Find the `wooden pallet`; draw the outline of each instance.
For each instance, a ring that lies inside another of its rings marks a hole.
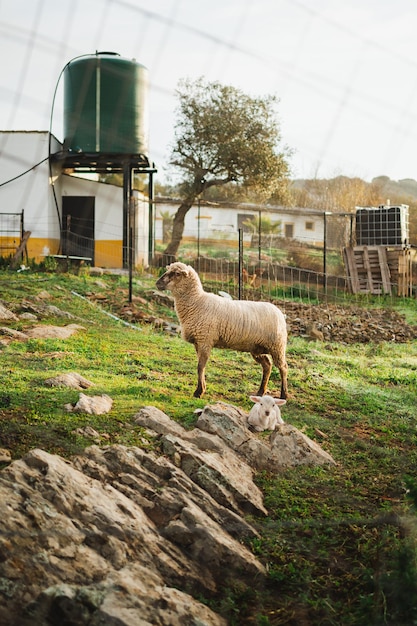
[[[397,295],[402,296],[412,296],[412,253],[411,249],[408,248],[404,249],[387,249],[387,258],[390,271],[392,284],[397,285]]]
[[[385,246],[357,246],[352,248],[344,248],[344,261],[352,292],[356,294],[359,293],[368,293],[376,295],[391,294],[391,279]]]
[[[377,295],[392,294],[394,288],[396,294],[402,296],[412,296],[412,262],[410,249],[401,247],[375,246],[358,246],[343,249],[344,262],[352,293],[363,293]]]

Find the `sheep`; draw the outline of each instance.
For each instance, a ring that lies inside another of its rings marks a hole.
[[[269,395],[258,396],[252,395],[249,398],[255,403],[251,409],[248,416],[248,426],[258,432],[266,430],[274,430],[278,424],[284,424],[279,407],[286,404],[286,400],[274,398]]]
[[[213,347],[230,349],[250,353],[256,362],[262,366],[263,375],[257,395],[264,396],[272,369],[271,356],[274,364],[279,369],[281,380],[281,398],[287,398],[287,367],[286,358],[287,328],[284,314],[273,303],[232,300],[204,291],[198,274],[192,267],[180,262],[175,262],[166,267],[166,271],[155,283],[158,290],[170,290],[174,298],[175,309],[181,326],[181,335],[184,340],[194,345],[198,359],[198,383],[193,396],[199,398],[206,392],[205,368]]]

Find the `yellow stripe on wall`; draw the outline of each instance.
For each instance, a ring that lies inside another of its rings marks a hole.
[[[95,240],[95,257],[94,261],[96,266],[107,268],[123,268],[123,252],[122,241],[110,240]]]
[[[107,268],[122,268],[123,264],[122,241],[108,240],[95,240],[95,255],[94,262],[96,266]],[[60,243],[59,239],[37,238],[30,237],[27,243],[26,249],[23,254],[23,261],[32,260],[37,263],[41,263],[48,255],[55,255],[59,253]],[[20,239],[8,237],[0,237],[0,256],[7,258],[15,253],[20,243]]]

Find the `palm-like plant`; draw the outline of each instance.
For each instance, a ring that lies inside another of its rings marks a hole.
[[[261,233],[261,235],[272,234],[281,234],[281,221],[272,221],[270,216],[261,216],[260,219],[252,218],[254,219],[249,219],[243,222],[243,225],[249,229],[252,233],[256,234]]]

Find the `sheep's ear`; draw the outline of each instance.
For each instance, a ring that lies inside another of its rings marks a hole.
[[[281,406],[285,405],[287,401],[284,399],[280,399],[276,398],[275,400],[275,404],[279,406]]]
[[[251,395],[250,398],[253,402],[258,403],[261,401],[261,397],[259,396]]]

